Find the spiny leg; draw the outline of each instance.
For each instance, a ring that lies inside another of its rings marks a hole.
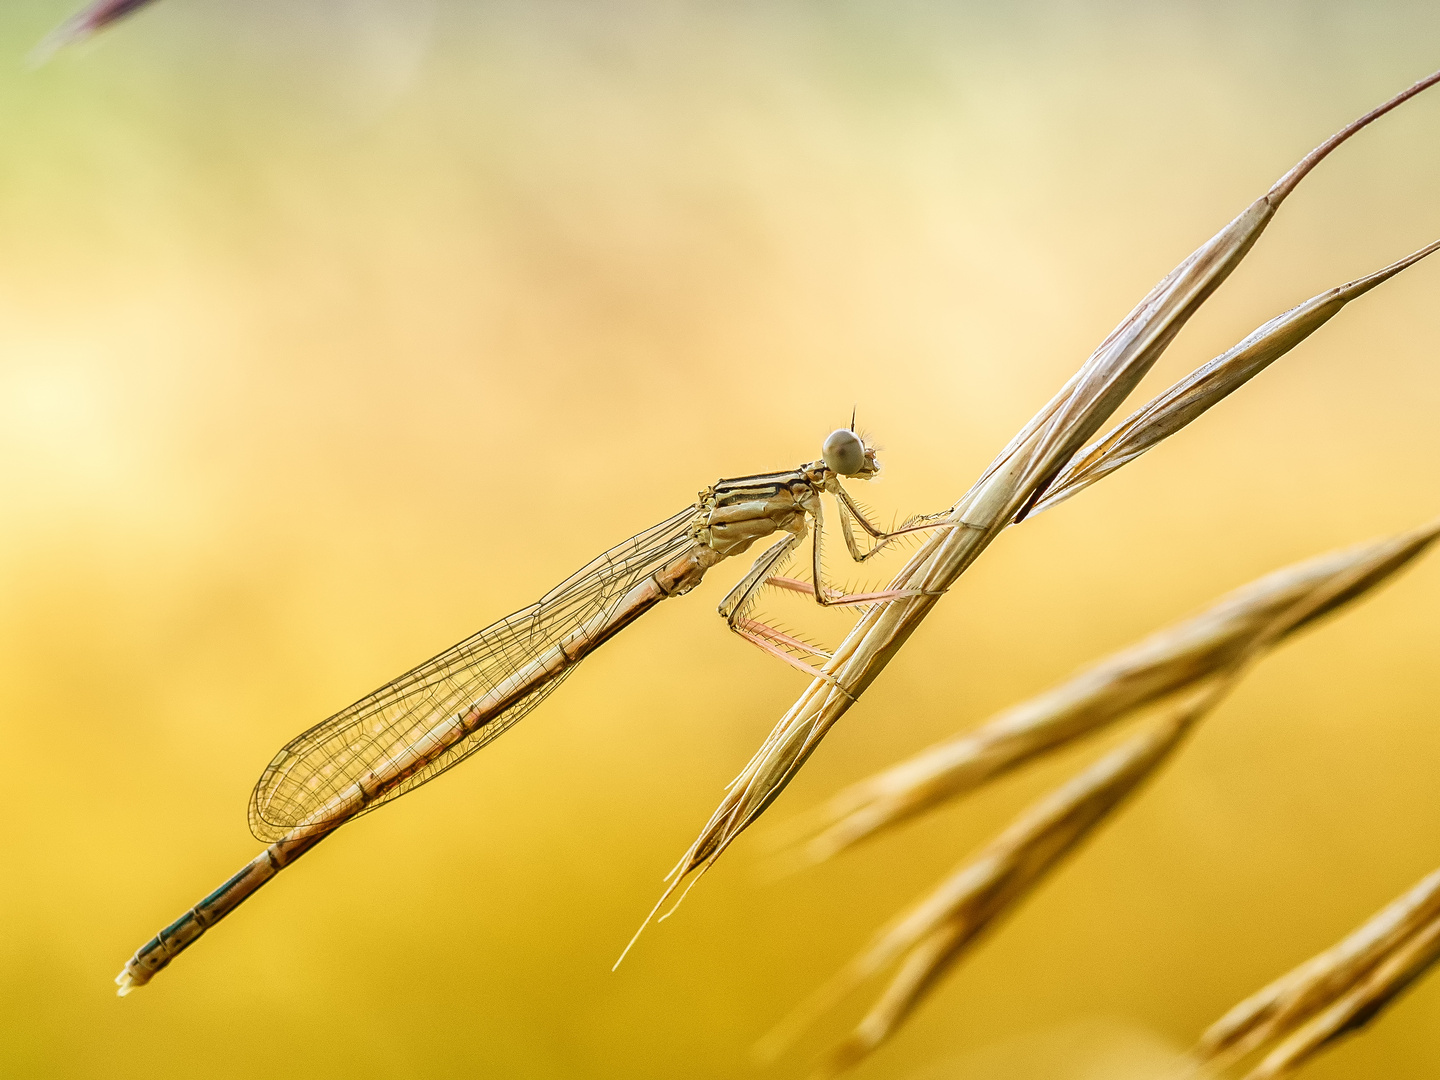
[[[764,652],[814,677],[819,677],[839,687],[833,675],[823,672],[786,650],[793,649],[799,652],[828,660],[830,654],[807,642],[745,615],[760,588],[772,580],[771,573],[780,566],[804,538],[804,531],[788,534],[761,554],[744,577],[721,602],[718,609],[732,631]]]
[[[898,589],[858,594],[846,594],[825,585],[822,561],[823,515],[818,501],[814,513],[814,533],[812,549],[812,581],[808,584],[795,579],[772,577],[766,583],[797,591],[809,591],[818,605],[825,606],[851,606],[886,602],[921,595],[917,590]],[[853,559],[859,563],[880,549],[878,545],[867,553],[859,554],[845,516],[848,509],[845,495],[841,502],[842,533],[845,537]],[[899,533],[884,534],[877,530],[856,511],[858,521],[874,535],[888,538]],[[844,493],[837,483],[836,490]]]
[[[782,648],[781,644],[800,649],[811,654],[828,659],[830,655],[809,644],[757,621],[749,619],[740,619],[731,623],[731,629],[744,639],[772,656],[812,677],[818,677],[835,686],[843,692],[848,693],[839,683],[835,676],[803,660]]]
[[[862,507],[836,480],[830,490],[835,495],[840,511],[841,532],[852,560],[858,563],[863,562],[884,550],[889,540],[899,536],[942,526],[949,515],[949,510],[929,515],[917,515],[909,519],[898,529],[886,531],[869,521]],[[850,524],[852,517],[875,541],[870,550],[861,552]]]
[[[742,612],[753,599],[755,594],[773,571],[777,570],[804,538],[803,532],[789,533],[765,550],[755,561],[742,579],[721,602],[717,609],[719,614],[725,617],[733,630]]]
[[[814,513],[814,533],[812,549],[812,583],[774,574],[804,538],[803,528],[784,537],[763,552],[742,579],[722,601],[718,608],[731,630],[768,654],[813,677],[819,677],[844,690],[832,674],[823,671],[787,650],[828,660],[831,654],[812,644],[746,615],[761,587],[767,585],[810,594],[823,607],[868,605],[921,595],[922,591],[898,589],[848,595],[825,585],[821,562],[823,527],[822,511],[817,503]],[[841,503],[842,531],[852,558],[859,562],[872,556],[881,545],[864,554],[859,551],[846,517],[846,512],[853,512],[867,532],[881,540],[942,524],[938,521],[885,533],[869,523],[852,501]]]

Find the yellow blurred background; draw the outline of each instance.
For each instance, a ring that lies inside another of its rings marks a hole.
[[[672,864],[805,679],[730,636],[712,610],[739,564],[625,632],[514,732],[438,782],[346,829],[268,887],[143,990],[120,1002],[110,980],[135,948],[257,853],[244,819],[250,785],[283,741],[416,662],[534,598],[605,547],[681,508],[715,478],[797,465],[857,406],[887,470],[863,495],[882,517],[945,507],[1154,282],[1331,131],[1440,64],[1440,10],[1432,3],[983,3],[769,0],[167,0],[35,71],[24,54],[71,5],[19,0],[0,8],[0,752],[6,780],[0,908],[0,1076],[60,1078],[712,1078],[750,1075],[749,1044],[942,872],[1096,749],[1089,745],[827,867],[773,881],[762,872],[765,830],[837,789],[1282,564],[1440,514],[1440,263],[1422,264],[1363,300],[1215,413],[1102,485],[1004,536],[936,613],[763,821],[614,975],[609,969]],[[1440,862],[1440,562],[1433,555],[1380,594],[1268,659],[1157,780],[940,988],[896,1041],[855,1073],[859,1079],[1144,1078],[1230,1005],[1355,925]],[[1440,90],[1360,135],[1300,188],[1252,255],[1141,388],[1147,396],[1284,308],[1440,237]],[[1440,1071],[1440,978],[1432,978],[1308,1076],[1408,1080]],[[767,1076],[798,1076],[865,1002],[856,998]]]

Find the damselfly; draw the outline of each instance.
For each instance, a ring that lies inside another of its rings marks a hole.
[[[756,595],[766,585],[807,592],[823,606],[871,605],[916,594],[903,590],[848,594],[827,586],[822,570],[823,494],[836,500],[841,534],[851,559],[863,563],[897,536],[937,525],[933,519],[915,518],[888,532],[875,525],[841,484],[841,477],[867,481],[879,472],[874,450],[850,429],[838,429],[824,441],[821,459],[789,471],[722,480],[701,492],[697,503],[610,549],[531,605],[489,626],[296,737],[282,748],[262,774],[249,803],[250,830],[270,846],[232,878],[140,948],[117,978],[120,995],[147,982],[185,948],[286,866],[344,823],[420,786],[476,751],[537,706],[583,658],[662,600],[691,591],[711,567],[780,532],[718,608],[732,630],[770,654],[828,681],[843,695],[850,691],[806,660],[827,658],[823,650],[752,617]],[[811,581],[782,577],[779,570],[813,530]],[[855,525],[870,537],[866,548],[856,538]]]

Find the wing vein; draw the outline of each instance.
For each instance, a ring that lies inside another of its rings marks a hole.
[[[272,842],[322,811],[372,771],[410,755],[422,758],[421,743],[435,740],[446,726],[462,722],[469,709],[590,620],[609,613],[632,588],[682,553],[691,542],[692,506],[606,551],[532,604],[494,623],[412,669],[296,737],[282,747],[260,777],[252,795],[249,816],[251,832],[262,841]],[[429,781],[488,743],[540,703],[574,669],[571,663],[375,798],[362,812],[367,812]]]

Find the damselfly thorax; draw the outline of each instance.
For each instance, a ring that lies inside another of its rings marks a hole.
[[[745,552],[755,541],[780,531],[803,538],[807,530],[806,517],[820,514],[820,496],[827,478],[834,476],[820,461],[788,472],[764,474],[722,480],[701,492],[694,536],[696,541],[727,557]]]

